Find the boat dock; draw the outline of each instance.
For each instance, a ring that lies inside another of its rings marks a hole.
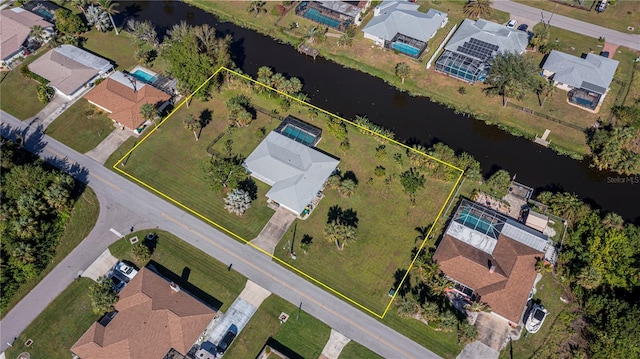
[[[311,56],[315,60],[316,58],[319,54],[319,50],[316,49],[303,43],[299,45],[297,49],[299,53],[302,53],[306,55]]]

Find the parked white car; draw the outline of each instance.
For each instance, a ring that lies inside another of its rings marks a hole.
[[[515,19],[511,19],[507,24],[506,27],[510,28],[514,28],[516,26],[517,22]]]
[[[534,333],[538,332],[544,321],[548,312],[542,305],[536,304],[532,309],[528,319],[525,325],[525,327],[529,333]]]
[[[131,266],[123,262],[119,262],[116,266],[115,269],[122,274],[129,280],[133,279],[138,272],[138,270],[137,270]]]

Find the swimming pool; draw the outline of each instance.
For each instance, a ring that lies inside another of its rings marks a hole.
[[[309,146],[313,144],[316,138],[317,137],[309,133],[290,124],[286,125],[280,132],[281,134],[295,141],[303,144]]]
[[[34,12],[42,17],[46,20],[48,21],[52,20],[53,16],[50,12],[45,9],[41,8],[36,8],[34,11]]]
[[[141,69],[136,69],[131,75],[137,79],[143,82],[150,84],[152,84],[157,78],[156,76],[148,73]]]
[[[310,8],[304,13],[304,17],[305,17],[314,21],[320,23],[327,25],[334,28],[338,28],[341,23],[340,21],[322,14],[315,8]]]
[[[399,42],[395,42],[392,44],[392,48],[406,54],[417,58],[420,52],[420,49],[419,49],[407,44]]]

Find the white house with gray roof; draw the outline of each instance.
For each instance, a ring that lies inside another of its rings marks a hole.
[[[340,161],[336,159],[276,132],[271,132],[266,137],[247,158],[243,163],[253,177],[271,186],[266,196],[269,200],[277,203],[281,206],[299,215],[307,208],[322,189],[325,182],[335,170]]]
[[[542,67],[544,76],[552,80],[557,87],[569,92],[569,101],[573,104],[593,110],[603,101],[608,91],[618,65],[618,61],[590,53],[583,58],[553,50],[548,56]]]
[[[473,83],[477,81],[484,81],[489,68],[488,60],[499,53],[509,52],[523,54],[528,44],[528,33],[482,19],[475,20],[465,19],[445,47],[445,51],[436,62],[436,70],[467,82]]]
[[[436,33],[439,29],[444,27],[448,22],[448,17],[446,13],[432,9],[425,13],[418,11],[419,5],[413,3],[402,1],[386,1],[376,7],[374,11],[374,17],[363,29],[364,37],[373,40],[377,45],[396,50],[413,57],[418,57],[426,47],[428,42]]]
[[[30,70],[50,81],[49,86],[53,87],[58,93],[69,99],[75,98],[93,81],[100,77],[104,77],[113,70],[113,66],[110,61],[74,46],[64,44],[48,52],[29,65]]]

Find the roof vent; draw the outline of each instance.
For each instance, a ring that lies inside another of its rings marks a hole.
[[[180,287],[175,282],[171,282],[170,285],[171,289],[176,292],[179,292],[180,291]]]

